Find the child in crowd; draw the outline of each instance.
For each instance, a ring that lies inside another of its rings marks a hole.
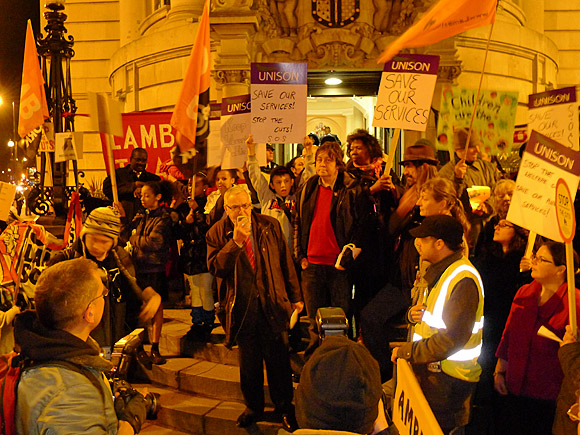
[[[138,326],[137,320],[148,321],[152,319],[159,308],[161,303],[161,296],[150,286],[139,287],[135,278],[135,269],[128,253],[118,245],[119,236],[121,231],[121,216],[124,212],[120,213],[112,207],[98,207],[91,212],[84,223],[80,236],[71,247],[55,253],[48,262],[48,266],[70,259],[84,257],[92,260],[107,273],[106,285],[108,290],[108,295],[105,299],[105,307],[102,319],[98,327],[92,331],[91,335],[108,354],[116,342]],[[122,209],[119,203],[118,207]]]
[[[248,162],[247,164],[249,176],[252,184],[256,190],[261,207],[262,214],[274,217],[280,224],[289,247],[292,248],[292,214],[295,205],[294,188],[294,176],[293,172],[284,166],[276,166],[270,173],[270,181],[268,182],[260,170],[256,155],[255,145],[252,135],[245,141],[248,148]]]
[[[174,186],[171,182],[163,180],[147,182],[142,188],[141,195],[141,203],[144,208],[145,212],[136,216],[132,224],[133,232],[129,240],[133,250],[132,257],[137,270],[137,281],[141,287],[152,287],[161,295],[163,302],[168,300],[168,289],[165,268],[168,261],[170,245],[172,234],[172,222],[169,212],[163,204],[169,204],[172,198]],[[154,316],[151,341],[151,358],[155,364],[163,364],[167,361],[159,353],[159,343],[163,321],[163,309],[161,305]]]
[[[180,258],[181,269],[184,273],[190,289],[192,326],[186,337],[196,341],[208,341],[214,327],[215,311],[212,291],[213,277],[209,272],[207,266],[207,247],[205,236],[209,226],[205,218],[204,210],[207,200],[205,193],[209,185],[205,172],[200,172],[194,177],[195,183],[193,190],[194,196],[188,200],[189,211],[181,225],[181,230],[183,241]]]

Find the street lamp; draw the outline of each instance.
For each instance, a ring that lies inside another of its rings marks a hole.
[[[74,38],[66,33],[65,23],[67,16],[64,12],[65,0],[46,0],[44,16],[47,22],[45,29],[46,35],[37,39],[38,53],[42,57],[43,75],[48,87],[47,99],[55,133],[74,131],[74,114],[77,109],[75,101],[72,96],[70,67],[71,59],[74,55]],[[57,217],[66,217],[66,211],[68,195],[78,186],[78,169],[77,162],[73,160],[73,169],[75,177],[75,187],[71,188],[66,186],[67,172],[67,162],[59,163],[54,163],[54,153],[41,153],[40,185],[34,187],[35,192],[32,199],[29,203],[31,209],[34,213],[43,215],[47,213],[52,202]],[[46,164],[52,165],[53,188],[45,186]]]

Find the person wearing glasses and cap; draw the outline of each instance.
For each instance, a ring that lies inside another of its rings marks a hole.
[[[290,250],[278,221],[274,218],[253,212],[250,196],[242,186],[235,186],[224,192],[226,219],[221,220],[211,227],[206,236],[208,268],[217,279],[218,297],[224,320],[223,326],[226,334],[226,346],[230,347],[237,342],[239,349],[240,371],[240,384],[247,408],[237,419],[238,427],[248,427],[261,419],[264,412],[264,386],[263,369],[265,361],[270,393],[278,417],[292,425],[293,415],[292,400],[293,396],[292,375],[288,350],[288,327],[292,311],[301,312],[304,306],[296,272]]]

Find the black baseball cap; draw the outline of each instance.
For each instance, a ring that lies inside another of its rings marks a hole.
[[[463,238],[463,227],[456,219],[448,215],[435,215],[426,217],[420,225],[410,231],[411,236],[416,238],[433,237],[437,239],[442,239],[448,247],[456,247],[461,245]]]

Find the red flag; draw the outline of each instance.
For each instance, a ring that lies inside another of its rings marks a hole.
[[[404,48],[412,48],[430,45],[452,36],[471,29],[495,22],[497,0],[441,0],[423,15],[419,21],[412,26],[386,49],[376,63],[386,63],[395,55]]]
[[[43,124],[45,119],[49,117],[49,112],[46,100],[44,85],[44,79],[40,67],[36,47],[35,40],[30,20],[28,20],[24,55],[22,79],[20,100],[18,134],[23,138],[29,133],[37,127]]]
[[[195,146],[196,151],[201,151],[205,146],[209,130],[210,107],[209,102],[210,72],[210,37],[209,14],[209,0],[206,0],[193,47],[179,97],[174,109],[170,123],[177,131],[177,141],[182,154]]]

